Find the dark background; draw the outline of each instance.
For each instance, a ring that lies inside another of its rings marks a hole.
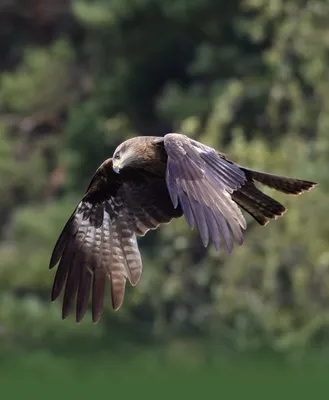
[[[134,398],[200,397],[303,398],[326,396],[329,376],[329,161],[329,2],[325,0],[215,0],[0,0],[0,397],[6,399],[30,398],[34,399],[107,397]],[[316,189],[298,198],[268,192],[290,209],[285,216],[262,228],[249,218],[244,247],[235,247],[232,256],[202,246],[197,233],[189,230],[183,219],[171,223],[139,241],[144,267],[143,277],[137,287],[128,289],[123,307],[116,314],[111,310],[109,297],[101,324],[93,325],[89,314],[79,326],[72,317],[62,322],[59,302],[50,304],[50,292],[54,271],[48,271],[49,256],[61,229],[82,195],[95,169],[124,139],[137,135],[162,135],[171,131],[181,132],[229,154],[229,158],[249,167],[321,182]]]

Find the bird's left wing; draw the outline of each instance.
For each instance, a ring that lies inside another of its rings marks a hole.
[[[220,249],[221,235],[229,252],[232,251],[233,244],[230,229],[237,243],[242,244],[243,240],[241,228],[246,229],[246,222],[240,209],[232,199],[231,194],[245,183],[246,177],[243,171],[236,165],[228,161],[211,148],[180,134],[167,134],[164,138],[164,145],[168,156],[166,178],[168,188],[174,207],[180,205],[187,221],[191,228],[196,224],[205,247],[211,239],[216,249]]]

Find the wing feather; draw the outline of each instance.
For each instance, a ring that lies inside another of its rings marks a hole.
[[[246,229],[246,221],[240,209],[232,199],[231,194],[243,185],[246,180],[245,174],[239,167],[223,158],[213,149],[180,134],[167,134],[164,139],[164,145],[168,156],[166,176],[167,187],[174,206],[181,206],[189,226],[197,225],[202,242],[207,247],[210,238],[216,249],[220,247],[220,237],[222,237],[229,252],[232,250],[232,242],[228,226],[232,232],[235,240],[240,246],[243,242],[243,235],[241,229]]]
[[[80,273],[80,265],[74,262],[74,258],[78,258],[76,253],[71,261],[71,266],[68,273],[66,283],[64,294],[63,304],[62,311],[62,318],[65,319],[70,313],[72,311],[74,302],[78,289]]]
[[[218,251],[220,250],[221,240],[221,232],[214,213],[212,209],[207,207],[205,207],[205,211],[206,221],[208,227],[211,240],[214,245],[215,249]]]
[[[80,271],[79,284],[77,297],[76,314],[76,321],[79,323],[83,318],[86,312],[87,312],[89,299],[91,288],[92,275],[90,271],[82,266],[81,265]]]
[[[136,285],[140,279],[142,271],[142,262],[137,241],[136,234],[144,234],[150,229],[155,229],[162,223],[168,223],[171,219],[183,215],[180,207],[174,208],[166,186],[165,177],[147,177],[136,175],[123,177],[115,173],[112,168],[112,159],[107,162],[106,173],[100,168],[95,174],[83,199],[78,205],[67,223],[55,245],[50,262],[50,269],[59,263],[55,277],[52,292],[52,300],[56,300],[64,289],[64,295],[62,309],[62,317],[66,318],[71,312],[76,300],[76,321],[80,322],[88,309],[89,297],[92,296],[92,316],[93,322],[97,323],[100,319],[104,309],[104,303],[106,280],[110,280],[112,305],[116,311],[122,304],[124,299],[126,280],[132,285]]]
[[[221,213],[217,213],[213,211],[213,215],[223,239],[228,252],[231,253],[233,248],[233,241],[231,233],[226,220],[222,214]]]
[[[54,281],[52,290],[51,299],[53,301],[57,299],[61,292],[65,284],[67,276],[69,272],[71,260],[74,253],[73,253],[75,249],[73,244],[72,242],[67,245],[66,245],[61,259],[60,260],[59,265],[57,269]]]
[[[97,268],[99,269],[94,270],[93,273],[92,297],[92,319],[94,323],[98,323],[100,319],[104,309],[104,303],[106,283],[106,277],[107,279],[106,271],[103,269]]]
[[[183,213],[191,229],[193,229],[195,225],[195,220],[193,210],[191,204],[191,202],[186,193],[183,189],[183,187],[182,186],[179,190],[179,199],[181,207],[182,207]]]
[[[56,243],[53,251],[51,257],[49,265],[49,269],[52,269],[59,261],[63,255],[66,246],[70,235],[74,235],[77,231],[74,231],[74,225],[72,224],[73,214],[69,220],[68,220],[63,229]]]

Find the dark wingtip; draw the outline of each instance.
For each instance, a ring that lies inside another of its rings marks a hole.
[[[83,319],[85,314],[77,311],[76,314],[76,323],[79,324],[81,323],[82,319]]]
[[[49,269],[50,270],[56,266],[60,258],[61,257],[59,257],[55,254],[55,250],[54,250],[51,256],[48,267]]]
[[[106,275],[105,271],[101,270],[95,270],[93,277],[92,304],[92,319],[94,324],[98,323],[101,318],[104,308],[105,287],[106,285]]]
[[[62,285],[58,285],[55,280],[52,288],[51,297],[51,301],[53,302],[57,300],[62,291],[63,287]]]
[[[62,318],[63,320],[67,318],[71,313],[72,311],[74,298],[72,297],[72,293],[66,291],[64,295],[62,311]]]
[[[232,246],[227,244],[226,241],[224,241],[225,247],[226,250],[229,255],[231,255],[233,251],[234,246],[232,242]]]
[[[81,269],[80,273],[80,277],[76,306],[76,323],[80,323],[86,313],[88,309],[89,297],[90,297],[91,283],[92,276],[90,272],[86,269]]]
[[[111,276],[111,293],[112,307],[114,311],[116,311],[122,306],[124,299],[125,290],[126,278],[122,275],[121,274],[115,277]]]
[[[235,237],[235,241],[238,246],[243,246],[244,242],[244,238],[243,233],[241,237]]]
[[[51,269],[56,266],[56,265],[60,260],[64,252],[67,242],[68,238],[68,234],[67,233],[70,227],[70,223],[71,219],[69,219],[59,237],[58,238],[53,250],[51,256],[49,263],[49,269]]]
[[[118,311],[122,305],[122,304],[124,302],[120,301],[117,303],[116,304],[116,299],[112,299],[112,307],[114,311]]]
[[[53,290],[52,289],[51,298],[51,302],[55,302],[57,299],[59,295],[60,294],[55,294]]]
[[[102,314],[101,311],[100,313],[94,314],[92,316],[92,320],[93,324],[98,324],[101,318]]]
[[[76,323],[79,324],[80,324],[83,319],[85,315],[84,313],[82,314],[83,313],[79,314],[77,312],[76,317]]]
[[[63,307],[62,314],[62,320],[65,320],[70,314],[70,310],[64,309]]]

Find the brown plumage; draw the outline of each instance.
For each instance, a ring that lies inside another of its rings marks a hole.
[[[233,249],[233,239],[241,246],[243,242],[242,229],[246,229],[246,221],[238,205],[249,213],[261,226],[282,215],[287,210],[280,203],[263,193],[255,186],[257,182],[287,194],[297,195],[314,187],[317,183],[284,177],[252,170],[229,161],[224,155],[207,146],[180,134],[168,134],[163,137],[137,137],[126,141],[117,148],[112,158],[105,161],[97,170],[90,183],[86,193],[65,226],[54,248],[50,262],[50,269],[59,263],[53,285],[52,300],[56,300],[64,288],[62,317],[67,318],[76,303],[76,319],[79,323],[87,311],[90,292],[92,296],[92,316],[94,322],[98,322],[103,311],[107,277],[111,284],[112,306],[116,310],[121,306],[124,298],[126,279],[133,285],[138,284],[142,271],[142,263],[136,236],[143,236],[146,232],[183,215],[192,229],[196,224],[204,247],[212,242],[218,251],[223,243],[230,253]]]

